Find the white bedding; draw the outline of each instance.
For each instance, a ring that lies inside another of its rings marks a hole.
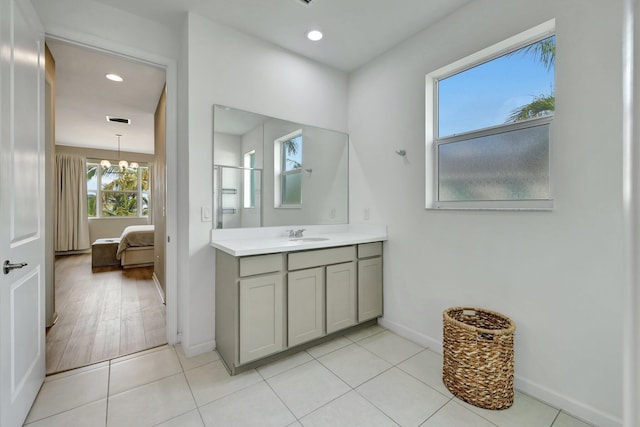
[[[126,227],[122,233],[120,243],[117,250],[116,257],[120,261],[123,252],[130,247],[145,247],[154,246],[154,225],[136,225]]]

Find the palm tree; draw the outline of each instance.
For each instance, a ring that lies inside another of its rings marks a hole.
[[[302,139],[301,135],[283,142],[286,153],[285,161],[290,164],[293,169],[301,168],[301,163],[290,157],[294,157],[298,153],[298,149],[301,148]]]
[[[509,115],[506,122],[514,123],[523,120],[550,115],[555,109],[555,96],[552,88],[550,94],[541,94],[537,96],[530,102],[513,110]],[[517,54],[531,55],[549,71],[555,63],[555,35],[537,42],[509,54],[509,56]]]
[[[548,115],[555,110],[555,98],[553,94],[542,94],[536,97],[535,97],[533,101],[512,111],[508,117],[507,122],[511,122],[513,123],[524,120]]]
[[[143,200],[138,201],[137,197],[138,181],[138,172],[131,169],[128,169],[123,172],[116,166],[112,166],[102,172],[102,176],[106,180],[113,178],[110,182],[102,187],[101,198],[101,216],[128,216],[137,215],[138,205],[144,209],[143,215],[147,214],[146,207],[148,203],[147,197],[143,196]],[[149,189],[149,168],[144,167],[140,169],[142,174],[141,181],[142,192],[146,193]],[[96,203],[95,196],[88,198],[88,211],[95,216],[96,210]],[[99,165],[92,165],[88,168],[87,175],[89,181],[97,172]]]

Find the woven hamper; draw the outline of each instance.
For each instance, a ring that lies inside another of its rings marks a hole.
[[[455,307],[443,312],[443,381],[447,388],[457,397],[475,406],[486,409],[507,409],[513,404],[514,394],[513,380],[514,376],[514,349],[513,351],[515,325],[509,318],[494,312],[477,308]]]

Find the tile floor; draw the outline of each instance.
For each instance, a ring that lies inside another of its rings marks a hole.
[[[284,359],[232,377],[227,373],[215,351],[187,359],[179,346],[164,346],[83,368],[47,377],[26,421],[29,427],[54,426],[180,426],[343,426],[508,427],[588,427],[586,423],[517,391],[514,405],[505,411],[488,411],[471,406],[453,397],[443,385],[441,379],[441,356],[378,326],[373,326],[322,344]]]

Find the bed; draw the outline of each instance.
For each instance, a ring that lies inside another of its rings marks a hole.
[[[120,260],[120,263],[123,268],[128,268],[146,266],[154,264],[154,225],[137,225],[133,226],[127,226],[122,233],[116,254],[116,259]]]

